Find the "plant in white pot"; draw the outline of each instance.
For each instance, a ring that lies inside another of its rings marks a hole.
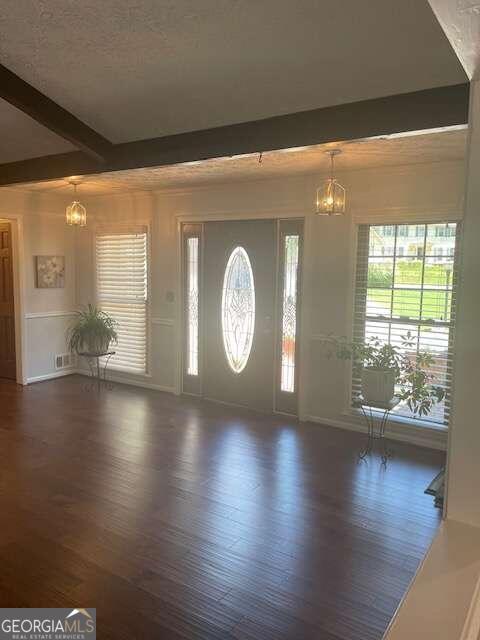
[[[434,377],[430,372],[435,360],[428,351],[417,351],[413,336],[409,332],[401,338],[401,344],[397,346],[388,344],[375,337],[351,341],[344,337],[339,338],[331,336],[324,340],[329,358],[333,355],[342,360],[352,360],[354,367],[360,368],[362,385],[362,395],[365,402],[373,406],[377,404],[386,405],[395,397],[405,402],[414,414],[422,416],[428,415],[435,404],[443,400],[445,393],[444,388],[433,384]]]
[[[118,339],[116,328],[117,328],[117,323],[109,314],[90,304],[85,309],[77,312],[75,319],[68,332],[68,345],[71,352],[82,353],[99,354],[107,352],[111,343],[116,344]]]

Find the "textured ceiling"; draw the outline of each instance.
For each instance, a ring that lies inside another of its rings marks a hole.
[[[71,151],[76,149],[69,142],[58,136],[6,102],[0,99],[0,164],[34,157]]]
[[[477,75],[480,68],[480,0],[458,0],[454,2],[450,0],[428,0],[439,21],[469,77],[472,78]]]
[[[115,143],[210,127],[336,104],[462,82],[467,79],[426,0],[260,0],[128,0],[84,0],[77,2],[70,0],[8,0],[0,13],[0,62]],[[0,113],[0,130],[6,128]]]
[[[329,159],[324,152],[335,145],[328,144],[281,151],[263,153],[260,164],[258,155],[237,156],[156,168],[150,168],[106,173],[81,179],[80,194],[95,195],[210,184],[242,180],[262,179],[316,172],[324,173],[328,169]],[[465,151],[466,129],[455,131],[345,143],[340,144],[343,152],[335,161],[339,171],[395,166],[463,159]],[[40,191],[53,191],[66,194],[72,189],[64,180],[52,181],[20,185],[14,189]]]

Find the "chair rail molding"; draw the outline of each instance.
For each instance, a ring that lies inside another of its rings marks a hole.
[[[32,312],[26,313],[24,317],[27,319],[34,319],[54,317],[68,317],[73,316],[77,313],[74,309],[69,311],[54,311],[36,312]]]

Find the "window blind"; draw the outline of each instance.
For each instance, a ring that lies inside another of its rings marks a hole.
[[[436,405],[429,415],[420,419],[448,425],[451,405],[453,340],[454,336],[459,255],[459,242],[460,224],[453,222],[416,225],[360,225],[358,229],[358,244],[355,289],[353,335],[356,340],[375,336],[390,344],[400,347],[404,335],[410,330],[416,346],[409,355],[415,356],[417,350],[428,350],[435,360],[430,372],[434,377],[433,383],[445,388],[445,401]],[[359,395],[361,386],[361,367],[358,363],[353,365],[352,398]],[[408,418],[415,417],[406,405],[401,404],[394,412]]]
[[[137,232],[102,233],[96,234],[96,281],[97,303],[101,309],[112,316],[118,323],[118,343],[114,348],[116,353],[110,360],[109,367],[133,373],[145,373],[147,366],[147,237],[145,229]]]

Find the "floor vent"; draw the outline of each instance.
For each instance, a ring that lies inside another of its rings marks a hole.
[[[63,354],[59,354],[55,356],[55,366],[56,370],[66,369],[74,367],[75,363],[75,358],[74,354],[68,353]]]

